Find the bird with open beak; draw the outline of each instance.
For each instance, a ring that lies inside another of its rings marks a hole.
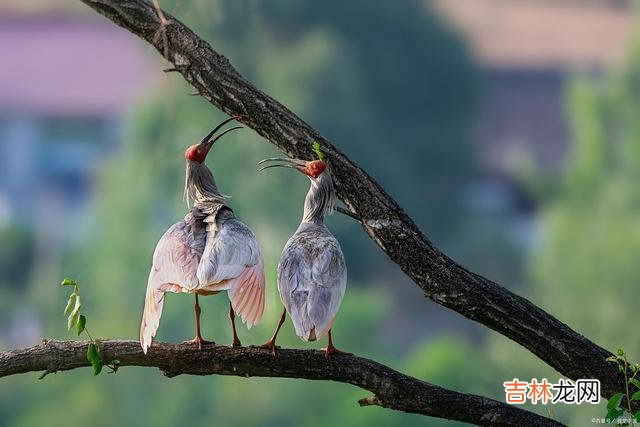
[[[284,247],[278,267],[278,289],[284,308],[277,327],[271,339],[263,346],[276,354],[276,338],[288,312],[293,322],[296,333],[303,341],[314,341],[328,335],[328,344],[325,350],[327,356],[334,354],[347,354],[335,348],[332,341],[331,329],[345,292],[347,278],[346,263],[339,243],[324,224],[324,216],[334,211],[335,196],[331,175],[326,163],[321,160],[308,161],[286,158],[263,159],[259,164],[266,164],[260,170],[276,167],[286,167],[295,169],[307,176],[312,183],[305,199],[303,217],[297,231],[293,234]]]
[[[191,146],[185,151],[186,175],[184,194],[187,203],[193,205],[185,218],[169,228],[157,244],[149,277],[140,333],[141,348],[146,353],[158,328],[166,292],[195,294],[196,335],[193,341],[200,349],[205,342],[201,336],[199,296],[212,295],[226,290],[230,301],[229,315],[233,332],[233,346],[240,346],[235,325],[235,313],[239,314],[249,328],[258,323],[264,313],[265,281],[262,258],[256,237],[246,225],[236,219],[234,213],[226,204],[225,197],[219,192],[211,170],[204,163],[214,143],[227,133],[241,127],[233,127],[213,137],[224,125],[239,117],[233,117],[220,124],[197,144]]]

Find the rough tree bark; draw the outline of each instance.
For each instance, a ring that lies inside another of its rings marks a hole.
[[[480,425],[539,426],[558,426],[563,425],[552,420],[498,401],[475,395],[448,390],[405,375],[371,360],[354,356],[338,356],[326,358],[323,351],[280,349],[275,358],[269,350],[249,347],[237,348],[208,344],[200,351],[193,344],[180,344],[154,343],[146,356],[142,353],[139,341],[127,341],[110,340],[100,342],[103,360],[119,359],[121,366],[137,366],[158,367],[168,378],[183,374],[198,375],[230,375],[242,377],[262,376],[334,381],[351,384],[374,393],[372,397],[359,400],[361,406],[375,405],[391,409],[474,423]],[[55,372],[89,366],[86,356],[88,341],[44,341],[43,344],[26,349],[0,352],[0,377],[35,371]]]

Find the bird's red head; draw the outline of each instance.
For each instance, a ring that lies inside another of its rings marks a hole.
[[[185,159],[192,162],[203,163],[213,144],[224,135],[234,130],[242,128],[240,125],[226,130],[214,138],[210,139],[221,127],[231,121],[240,119],[242,116],[235,116],[226,120],[220,124],[201,140],[201,142],[188,147],[185,153]]]
[[[185,159],[195,162],[201,163],[205,160],[209,150],[210,150],[210,145],[208,148],[203,146],[200,144],[196,144],[187,148],[185,152]]]
[[[301,171],[305,174],[315,179],[322,174],[326,168],[326,163],[321,160],[315,160],[307,163],[305,167]]]

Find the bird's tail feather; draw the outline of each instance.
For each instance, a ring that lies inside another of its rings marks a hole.
[[[242,319],[249,329],[260,321],[263,314],[265,303],[265,281],[263,265],[262,261],[253,267],[245,269],[242,274],[233,280],[233,284],[228,291],[228,295],[234,310]]]
[[[156,334],[158,328],[163,307],[164,297],[164,292],[149,287],[147,291],[140,332],[140,342],[144,353],[146,354],[148,349],[151,345],[152,339]]]
[[[308,333],[308,340],[311,341],[319,339],[323,337],[327,334],[333,323],[335,313],[331,311],[332,294],[328,289],[320,285],[313,286],[309,295],[309,300],[315,302],[312,304],[307,304],[308,309],[307,313],[308,317],[308,321],[312,326]]]

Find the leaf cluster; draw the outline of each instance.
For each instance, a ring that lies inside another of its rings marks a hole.
[[[608,422],[613,422],[625,414],[626,411],[636,422],[640,422],[640,410],[633,413],[631,405],[632,401],[640,401],[640,380],[636,378],[640,370],[640,365],[637,363],[629,363],[626,352],[620,348],[616,350],[616,355],[606,358],[607,362],[616,364],[618,369],[625,377],[625,391],[615,393],[608,399],[607,408],[607,412],[605,417]],[[630,387],[635,387],[636,391],[631,393]],[[625,401],[627,406],[622,406]],[[622,426],[627,424],[618,424]]]
[[[100,374],[105,364],[101,356],[99,346],[99,342],[93,338],[86,327],[87,321],[87,317],[79,312],[82,306],[80,294],[80,287],[78,283],[70,279],[66,278],[61,283],[62,286],[71,286],[73,290],[68,299],[64,312],[67,317],[67,326],[69,331],[75,325],[78,337],[84,332],[88,337],[90,342],[87,349],[86,357],[92,367],[94,372],[94,376]],[[105,365],[110,368],[112,372],[116,372],[120,363],[118,360],[113,360]]]

